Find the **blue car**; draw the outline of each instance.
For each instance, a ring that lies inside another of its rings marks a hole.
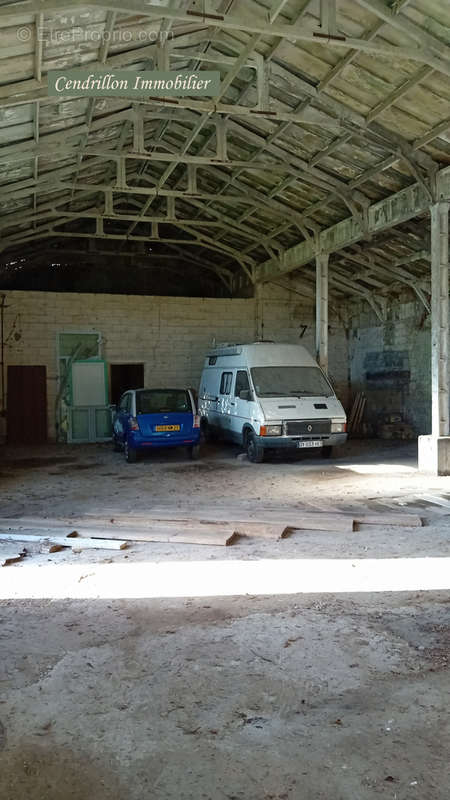
[[[157,448],[186,446],[191,458],[195,459],[199,457],[200,419],[198,415],[193,391],[189,389],[143,389],[128,390],[122,395],[114,416],[113,425],[114,450],[124,452],[127,462],[136,462],[139,451]]]

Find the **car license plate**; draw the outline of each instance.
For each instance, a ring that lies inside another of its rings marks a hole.
[[[297,441],[297,447],[302,448],[317,447],[321,447],[323,444],[321,440],[312,440],[308,441]]]
[[[155,431],[158,432],[166,432],[179,431],[180,429],[180,425],[159,425],[155,426]]]

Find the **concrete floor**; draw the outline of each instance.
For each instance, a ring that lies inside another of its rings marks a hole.
[[[423,515],[424,528],[366,527],[350,534],[302,532],[280,542],[244,539],[229,548],[141,543],[126,551],[40,554],[34,544],[24,562],[0,570],[0,584],[21,587],[17,599],[0,600],[0,797],[4,800],[143,800],[239,800],[366,800],[380,796],[394,800],[444,800],[448,799],[450,611],[448,591],[421,591],[420,576],[414,591],[359,592],[304,592],[300,581],[296,594],[253,594],[173,597],[171,586],[158,598],[124,599],[123,576],[155,564],[234,563],[289,560],[301,569],[308,558],[320,567],[326,561],[360,560],[397,558],[399,566],[425,556],[448,557],[450,510],[425,503],[423,493],[450,494],[450,479],[418,476],[415,446],[396,443],[352,442],[331,462],[315,456],[251,465],[232,447],[207,448],[201,462],[188,462],[183,452],[159,454],[131,466],[107,446],[78,447],[54,446],[32,450],[3,448],[0,458],[1,516],[44,516],[172,511],[230,516],[272,509],[407,511]],[[122,570],[108,597],[86,597],[99,571]],[[67,599],[52,598],[52,578],[70,567],[78,571],[76,583],[67,583]],[[47,576],[41,598],[28,599],[27,588],[34,574]]]

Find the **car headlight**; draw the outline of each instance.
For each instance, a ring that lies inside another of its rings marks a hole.
[[[267,425],[260,425],[260,436],[280,436],[282,433],[282,424],[276,424],[274,425],[271,424]]]
[[[347,423],[345,422],[332,422],[331,425],[331,433],[345,433],[347,429]]]

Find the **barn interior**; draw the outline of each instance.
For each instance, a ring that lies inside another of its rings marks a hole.
[[[442,0],[126,0],[119,4],[102,0],[0,0],[0,619],[1,625],[0,794],[8,800],[143,800],[276,800],[448,798],[450,442],[448,270],[450,179],[450,5]],[[301,345],[317,361],[346,413],[347,441],[325,456],[322,448],[265,453],[263,463],[253,463],[248,438],[232,443],[202,435],[199,460],[190,460],[183,448],[154,450],[130,464],[113,446],[115,415],[123,393],[143,387],[188,387],[197,397],[205,359],[219,347],[256,342]],[[68,77],[74,69],[91,76],[163,72],[201,76],[202,71],[220,73],[215,95],[53,90],[52,74]]]

